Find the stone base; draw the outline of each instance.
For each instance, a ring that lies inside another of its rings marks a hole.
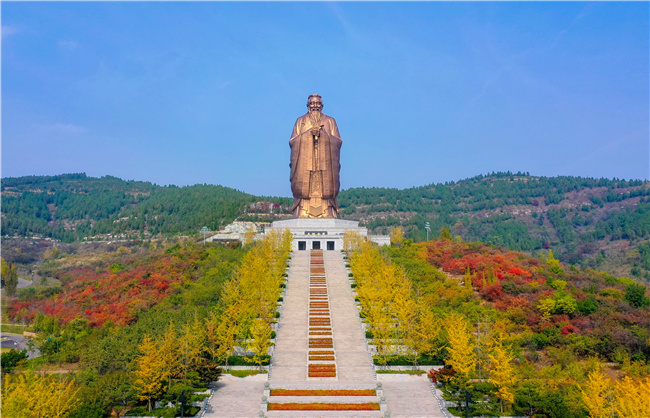
[[[359,222],[355,221],[332,218],[295,218],[293,219],[274,221],[270,228],[266,228],[265,232],[273,230],[281,232],[288,228],[293,235],[293,249],[294,251],[318,248],[325,250],[332,250],[339,251],[343,249],[343,234],[347,231],[352,231],[364,237],[368,237],[368,232],[366,227],[359,227]],[[372,236],[371,239],[381,245],[385,245],[387,236]]]

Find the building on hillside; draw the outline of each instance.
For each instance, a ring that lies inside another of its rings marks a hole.
[[[236,221],[223,228],[222,230],[211,236],[206,238],[206,240],[211,242],[215,241],[224,243],[237,242],[244,242],[261,239],[264,235],[264,229],[270,226],[270,223],[260,222],[252,222]]]

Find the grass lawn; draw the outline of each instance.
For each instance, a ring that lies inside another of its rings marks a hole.
[[[419,375],[426,374],[427,372],[423,370],[377,370],[376,373],[381,374],[400,374]]]
[[[233,376],[242,378],[245,377],[259,374],[263,373],[267,373],[267,371],[251,370],[227,370],[222,373],[225,373],[233,375]]]
[[[32,331],[31,327],[15,324],[0,324],[0,331],[4,333],[11,333],[18,334],[22,335],[24,331]]]

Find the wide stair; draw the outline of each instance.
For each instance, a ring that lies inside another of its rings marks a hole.
[[[270,380],[265,387],[265,396],[268,403],[265,417],[382,417],[385,406],[381,389],[377,390],[375,374],[354,303],[341,253],[332,251],[312,250],[294,253],[288,281],[283,312],[272,361],[272,372]]]

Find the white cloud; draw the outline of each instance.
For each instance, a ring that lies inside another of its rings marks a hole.
[[[79,45],[76,41],[68,40],[59,40],[58,42],[58,46],[63,49],[72,50],[76,49]]]
[[[1,39],[5,39],[10,36],[15,34],[18,33],[18,29],[14,26],[9,26],[3,25],[1,28]]]
[[[58,122],[53,124],[40,125],[36,126],[36,130],[40,132],[45,133],[52,135],[72,136],[81,135],[87,133],[87,129],[77,125],[70,123],[62,123]]]

